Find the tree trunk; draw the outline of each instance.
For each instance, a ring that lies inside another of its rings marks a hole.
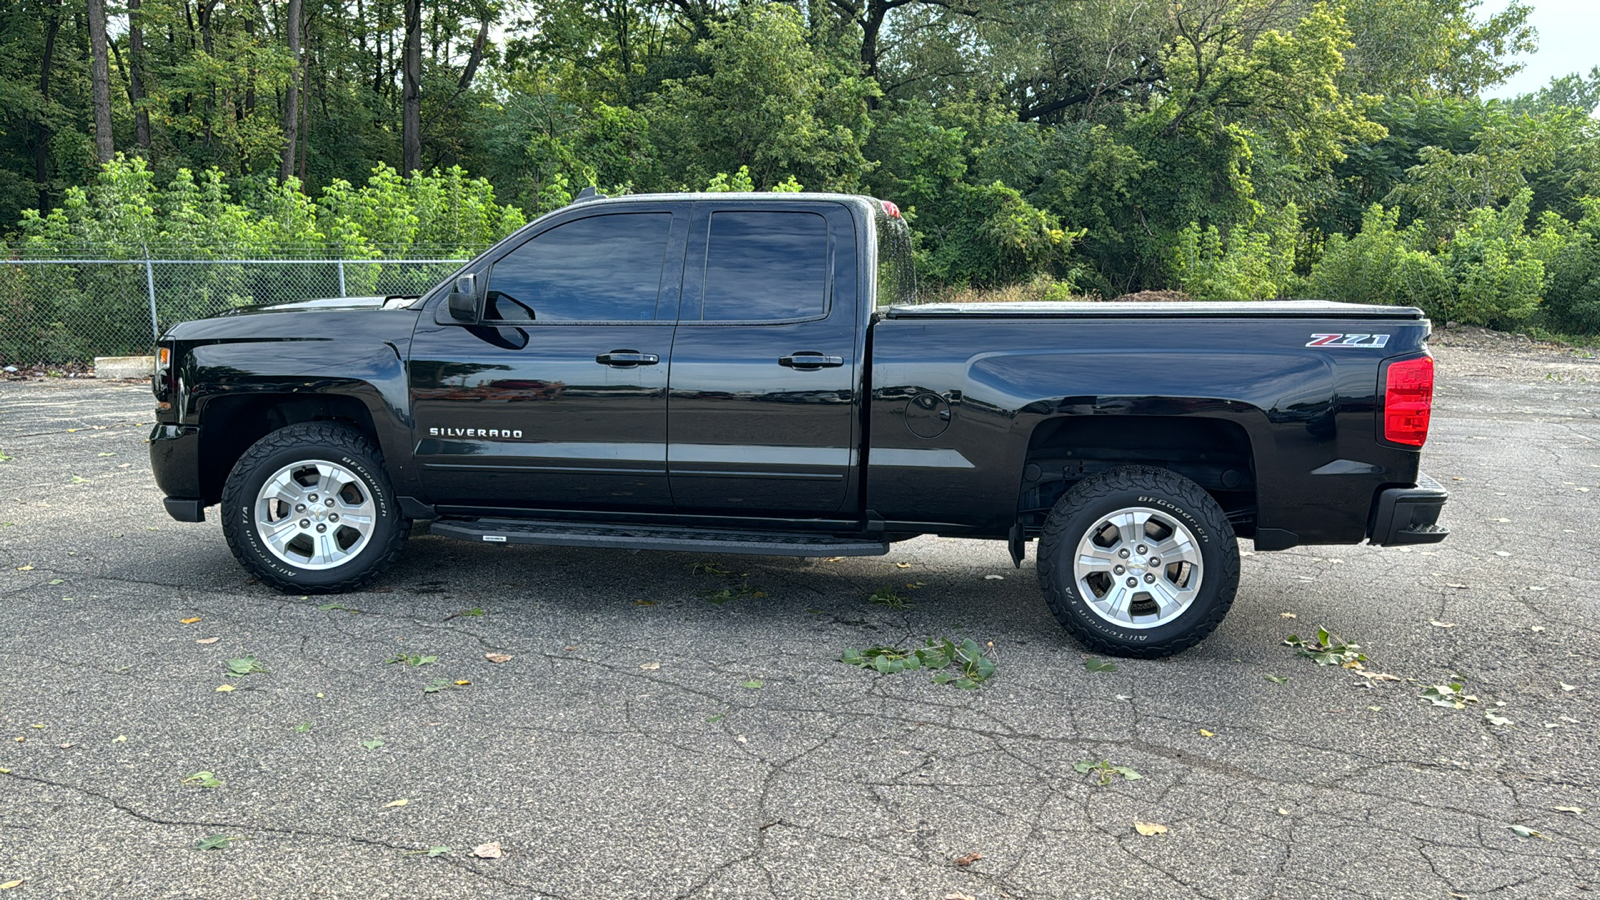
[[[290,71],[291,77],[284,103],[283,128],[285,139],[279,174],[280,183],[286,182],[294,173],[296,148],[298,137],[300,94],[301,20],[304,0],[289,0],[286,27],[289,50],[294,63]]]
[[[108,54],[105,5],[104,0],[87,0],[88,28],[90,37],[92,86],[95,140],[97,158],[102,164],[110,161],[114,153],[111,115]]]
[[[142,104],[145,98],[143,29],[140,16],[141,0],[128,0],[129,33],[129,58],[130,100],[134,108],[136,146],[148,156],[151,147],[151,139],[149,114]]]
[[[49,145],[54,133],[48,123],[50,92],[50,77],[56,40],[60,26],[60,14],[57,0],[49,0],[50,17],[47,26],[40,72],[41,116],[38,125],[38,139],[35,152],[36,176],[40,215],[46,215],[50,211],[49,172]]]
[[[301,53],[300,84],[300,123],[298,131],[300,135],[299,170],[298,176],[303,188],[308,182],[307,172],[310,136],[309,131],[309,63],[311,54],[308,50]]]
[[[420,103],[421,53],[422,28],[420,0],[405,0],[404,15],[405,41],[403,51],[403,153],[402,174],[407,176],[421,169]]]
[[[458,94],[468,91],[483,58],[490,27],[490,17],[485,14],[471,49],[468,60],[458,82]],[[626,60],[626,47],[623,47],[623,55]],[[623,71],[628,72],[625,61]]]
[[[243,107],[238,114],[238,121],[241,125],[255,111],[257,104],[256,80],[258,71],[255,67],[250,66]],[[243,20],[243,29],[248,38],[250,44],[254,45],[257,28],[257,20],[256,16],[261,14],[259,9],[251,8],[248,12],[253,12],[257,15],[247,14]]]
[[[202,37],[202,46],[207,57],[215,58],[213,31],[213,19],[218,0],[205,0],[197,6],[197,15]],[[219,114],[220,106],[216,87],[214,81],[210,89],[204,117],[204,145],[209,148],[214,144],[215,117]]]

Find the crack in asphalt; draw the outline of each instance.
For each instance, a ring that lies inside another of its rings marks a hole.
[[[0,772],[0,778],[33,783],[71,792],[99,801],[117,811],[137,820],[162,827],[189,827],[275,834],[298,838],[307,837],[341,841],[358,845],[407,853],[429,849],[403,845],[347,833],[337,833],[317,830],[221,821],[168,819],[142,812],[111,796],[80,786],[13,771]],[[503,876],[482,871],[472,864],[446,857],[443,862],[460,871],[489,882],[533,892],[549,900],[571,900],[561,895],[536,886],[513,881]]]

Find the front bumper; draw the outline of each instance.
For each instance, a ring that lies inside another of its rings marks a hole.
[[[166,510],[173,519],[182,522],[201,522],[205,521],[204,509],[201,500],[182,499],[169,497],[164,497],[163,503]]]
[[[203,493],[200,481],[199,458],[199,430],[197,426],[158,424],[152,430],[149,440],[152,471],[158,486],[166,496],[163,502],[168,513],[176,520],[192,522],[203,521]]]
[[[1368,537],[1372,544],[1384,546],[1441,542],[1449,533],[1448,529],[1436,524],[1444,504],[1449,494],[1435,479],[1420,473],[1415,487],[1385,489],[1377,495],[1369,520]]]

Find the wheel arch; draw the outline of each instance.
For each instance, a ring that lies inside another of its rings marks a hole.
[[[1132,465],[1166,469],[1192,480],[1208,492],[1224,510],[1237,535],[1248,537],[1254,534],[1258,507],[1256,474],[1260,444],[1237,417],[1142,415],[1062,415],[1040,420],[1029,435],[1018,495],[1017,519],[1029,535],[1037,534],[1057,500],[1077,483],[1100,472]]]
[[[261,438],[284,427],[305,422],[323,421],[343,423],[357,430],[377,448],[382,442],[371,411],[365,402],[351,395],[264,392],[213,397],[204,405],[204,424],[200,437],[200,485],[204,504],[209,505],[219,501],[226,481],[235,464],[248,448]]]

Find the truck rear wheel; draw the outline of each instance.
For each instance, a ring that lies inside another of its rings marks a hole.
[[[1130,465],[1098,474],[1079,482],[1058,501],[1048,517],[1039,543],[1037,568],[1047,604],[1065,629],[1091,650],[1120,657],[1157,658],[1172,655],[1198,643],[1217,627],[1233,603],[1240,575],[1237,542],[1224,511],[1210,495],[1192,481],[1165,469]]]
[[[409,532],[410,520],[402,515],[376,449],[358,430],[334,422],[310,422],[292,425],[266,435],[249,448],[235,464],[225,484],[221,502],[224,535],[233,554],[254,576],[282,591],[294,593],[329,593],[358,589],[377,578],[397,554]]]

